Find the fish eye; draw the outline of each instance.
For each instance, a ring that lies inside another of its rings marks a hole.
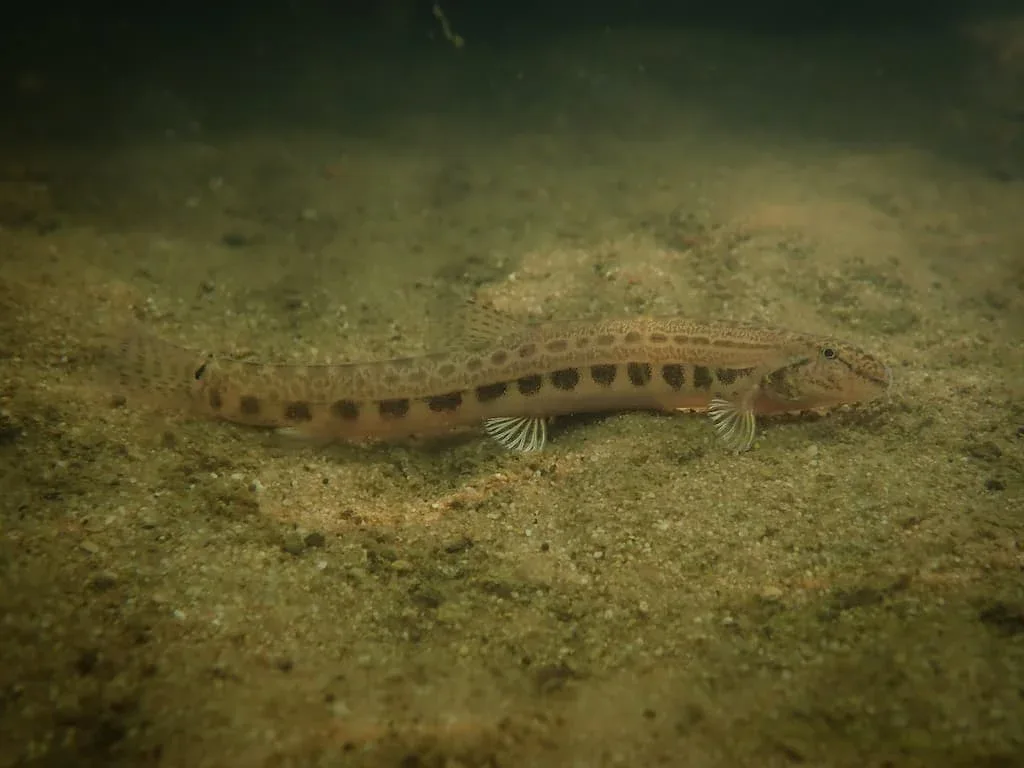
[[[835,359],[838,355],[837,351],[834,347],[826,346],[821,349],[821,354],[824,359],[829,360]]]

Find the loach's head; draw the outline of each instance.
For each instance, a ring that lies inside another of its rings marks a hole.
[[[880,396],[888,390],[892,378],[891,369],[875,357],[852,345],[834,340],[823,340],[809,343],[805,351],[793,357],[788,364],[765,376],[761,383],[761,392],[766,410],[793,411],[825,408],[871,400]]]

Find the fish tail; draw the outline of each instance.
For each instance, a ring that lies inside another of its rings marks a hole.
[[[102,345],[97,364],[103,378],[115,393],[135,401],[143,401],[149,404],[167,407],[188,407],[195,396],[196,374],[208,359],[203,354],[156,337],[136,328],[111,335]]]

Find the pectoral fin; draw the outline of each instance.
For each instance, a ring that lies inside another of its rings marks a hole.
[[[485,420],[484,429],[486,433],[504,447],[514,451],[523,452],[530,452],[542,450],[546,442],[546,419],[538,417],[496,417]]]
[[[754,441],[756,429],[756,422],[752,405],[741,402],[737,402],[715,397],[707,409],[715,431],[729,449],[739,453],[750,449]]]

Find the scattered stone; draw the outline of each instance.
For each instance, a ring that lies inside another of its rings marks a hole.
[[[246,235],[238,232],[228,232],[223,235],[221,239],[222,243],[228,247],[235,248],[240,248],[249,245],[251,241]]]
[[[972,442],[966,445],[967,454],[973,458],[983,461],[997,461],[1002,455],[1002,451],[991,439],[986,441]]]
[[[157,527],[161,519],[157,515],[150,511],[147,510],[140,513],[137,519],[140,526],[144,529],[152,529]]]
[[[778,586],[767,586],[760,593],[761,598],[767,601],[775,601],[781,599],[784,593]]]
[[[981,622],[1006,636],[1016,636],[1024,633],[1024,606],[1000,601],[996,601],[980,611],[978,617]]]
[[[467,536],[464,535],[456,539],[445,544],[443,548],[444,552],[448,554],[457,554],[465,551],[469,549],[473,546],[473,541]]]
[[[291,533],[286,535],[282,544],[282,549],[286,552],[292,555],[297,556],[301,555],[305,549],[305,545],[302,539],[298,533]]]
[[[0,414],[0,445],[4,445],[11,444],[18,441],[23,435],[23,430],[5,413]]]
[[[86,649],[80,653],[74,664],[75,670],[79,675],[85,676],[90,674],[95,668],[99,660],[99,654],[97,650],[93,649]]]
[[[92,575],[88,580],[88,586],[95,591],[100,592],[106,591],[117,585],[117,579],[116,575],[108,571],[104,571]]]

